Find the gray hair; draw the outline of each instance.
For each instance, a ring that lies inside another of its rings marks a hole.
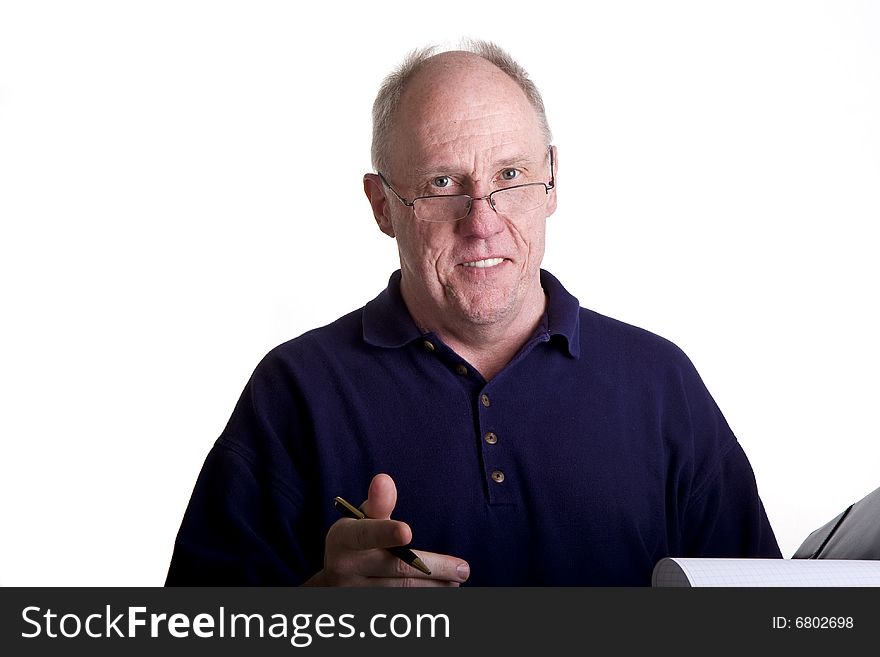
[[[406,87],[416,73],[430,57],[443,51],[436,46],[429,46],[411,51],[398,68],[385,78],[374,101],[372,112],[373,128],[371,151],[372,164],[376,171],[387,171],[391,131],[400,99]],[[462,41],[459,49],[477,55],[493,64],[509,76],[522,90],[537,114],[547,145],[551,144],[551,134],[541,94],[525,69],[504,50],[492,42],[468,39]]]

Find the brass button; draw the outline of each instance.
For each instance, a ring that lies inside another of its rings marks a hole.
[[[499,470],[494,470],[491,475],[492,479],[497,483],[501,483],[505,480],[505,476],[503,472]]]
[[[458,364],[456,367],[456,372],[461,375],[465,377],[468,373],[467,367],[462,364]]]
[[[424,339],[423,343],[424,347],[430,351],[434,351],[435,347],[430,341]]]
[[[484,437],[485,442],[491,445],[496,444],[498,440],[497,435],[492,432],[487,432]]]
[[[488,396],[489,395],[483,394],[481,396],[481,402],[485,408],[490,406],[490,400]]]

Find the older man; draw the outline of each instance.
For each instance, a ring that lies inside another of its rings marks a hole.
[[[648,585],[654,564],[666,555],[781,557],[746,456],[687,357],[667,340],[584,309],[551,274],[541,270],[546,220],[556,210],[556,156],[539,93],[522,68],[493,44],[475,43],[466,51],[416,53],[385,81],[374,105],[373,173],[365,175],[364,188],[379,228],[397,241],[401,264],[384,291],[361,309],[276,348],[258,365],[222,435],[208,455],[175,544],[167,584],[442,585]],[[361,502],[366,519],[341,518],[331,502],[336,495]],[[431,573],[419,571],[385,549],[410,544]]]

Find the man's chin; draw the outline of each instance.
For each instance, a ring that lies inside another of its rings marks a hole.
[[[480,326],[486,326],[499,323],[504,321],[510,317],[512,313],[513,303],[509,302],[505,303],[498,302],[490,303],[483,302],[479,303],[471,303],[464,307],[459,308],[460,315],[467,321],[472,324]]]
[[[447,309],[464,321],[475,326],[486,326],[509,320],[517,307],[517,299],[516,288],[508,285],[502,286],[498,285],[490,286],[465,286],[447,287],[446,292]]]

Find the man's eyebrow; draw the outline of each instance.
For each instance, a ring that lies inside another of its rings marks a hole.
[[[414,166],[411,170],[412,175],[419,180],[431,176],[453,174],[461,171],[460,165],[438,163],[425,166]],[[500,158],[492,163],[491,168],[496,171],[505,168],[511,168],[529,165],[534,165],[541,162],[531,156],[521,154],[503,158]]]
[[[411,171],[412,175],[417,179],[421,179],[436,175],[442,175],[451,173],[457,170],[458,166],[443,164],[439,164],[427,166],[415,166]]]

